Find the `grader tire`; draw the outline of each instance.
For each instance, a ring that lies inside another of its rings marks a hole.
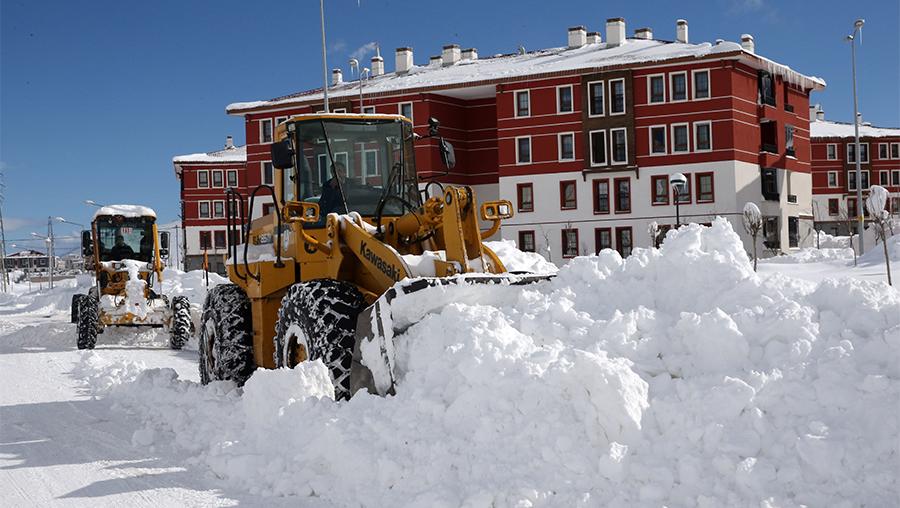
[[[292,285],[282,301],[276,326],[275,343],[275,362],[277,367],[293,368],[301,359],[312,360],[321,359],[332,375],[337,400],[350,398],[350,376],[357,318],[364,305],[363,295],[352,284],[329,279],[322,279]]]
[[[199,367],[201,383],[205,385],[212,381],[221,380],[232,380],[239,386],[243,385],[252,374],[256,367],[253,355],[253,347],[250,302],[244,291],[235,284],[221,284],[209,291],[203,309],[199,341]]]
[[[77,313],[77,331],[78,335],[77,344],[77,349],[94,349],[96,342],[99,329],[99,301],[89,295],[79,295],[83,297],[79,299]]]
[[[188,298],[183,296],[175,296],[172,300],[172,319],[169,344],[171,349],[180,350],[191,336],[191,329],[192,325],[190,309],[190,304]]]

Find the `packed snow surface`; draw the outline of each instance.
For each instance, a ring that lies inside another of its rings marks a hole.
[[[133,218],[138,217],[151,217],[156,218],[156,214],[154,210],[148,207],[137,205],[120,204],[118,205],[109,205],[99,208],[95,213],[93,217],[95,219],[102,216],[111,216],[120,215]]]
[[[295,503],[322,506],[891,506],[898,500],[900,367],[900,294],[881,282],[829,278],[817,284],[777,274],[755,275],[740,240],[727,221],[718,218],[710,228],[690,224],[670,233],[660,249],[638,249],[626,260],[613,251],[572,259],[551,281],[525,286],[453,286],[410,298],[442,298],[446,303],[396,336],[397,395],[385,398],[359,393],[347,402],[334,402],[328,372],[320,362],[302,364],[293,370],[257,371],[242,390],[225,381],[202,386],[169,368],[149,368],[127,360],[106,358],[106,351],[83,352],[74,371],[92,393],[140,421],[131,444],[188,455],[190,467],[207,468],[231,488],[247,491],[265,505],[279,496],[299,496]],[[417,305],[399,305],[393,312],[400,320]]]

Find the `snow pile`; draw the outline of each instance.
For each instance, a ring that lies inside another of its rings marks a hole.
[[[483,243],[489,248],[499,257],[507,270],[511,272],[517,272],[517,271],[543,274],[546,273],[554,273],[558,271],[558,267],[554,264],[547,261],[544,257],[537,253],[520,251],[516,246],[515,240],[500,240],[498,241],[488,241]]]
[[[762,263],[790,264],[828,262],[834,261],[847,262],[852,262],[853,258],[853,250],[848,247],[843,248],[823,248],[819,249],[813,248],[804,248],[790,254],[761,260]]]
[[[445,298],[447,302],[396,337],[397,396],[381,398],[361,392],[348,402],[332,402],[325,367],[315,362],[291,370],[257,371],[242,390],[222,381],[205,387],[179,379],[171,369],[151,369],[138,374],[124,366],[86,360],[81,375],[103,390],[112,381],[111,399],[145,423],[132,440],[139,445],[174,443],[227,482],[255,494],[312,496],[318,504],[341,506],[888,506],[900,495],[895,476],[900,464],[897,405],[900,393],[900,293],[884,284],[853,280],[827,280],[819,284],[798,284],[787,276],[757,277],[730,223],[718,218],[710,228],[690,224],[670,233],[660,249],[637,249],[624,261],[614,250],[572,260],[552,281],[525,286],[448,286],[418,298]],[[397,306],[398,320],[417,307]]]
[[[125,285],[125,308],[134,314],[137,318],[142,319],[146,317],[149,311],[147,300],[145,293],[147,286],[146,282],[140,278],[140,269],[146,264],[135,260],[127,259],[122,261],[129,278]]]
[[[868,244],[867,250],[859,259],[860,264],[870,264],[875,263],[884,264],[884,250],[883,246],[880,242],[876,245]],[[896,234],[887,238],[886,241],[888,248],[888,254],[891,262],[896,263],[900,262],[900,234]]]

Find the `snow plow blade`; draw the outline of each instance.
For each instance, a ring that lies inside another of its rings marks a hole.
[[[397,283],[376,301],[359,314],[353,354],[350,382],[352,394],[361,389],[366,389],[371,393],[381,395],[394,395],[395,373],[394,338],[428,314],[441,308],[450,302],[437,296],[451,286],[502,285],[525,285],[550,280],[555,274],[511,274],[468,274],[451,277],[429,277],[405,280]],[[407,309],[402,318],[398,318],[393,311],[396,305],[402,302]],[[407,298],[415,293],[416,299]]]

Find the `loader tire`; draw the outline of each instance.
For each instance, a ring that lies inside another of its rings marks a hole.
[[[78,310],[82,299],[88,295],[76,294],[72,296],[71,306],[70,309],[71,323],[76,324],[78,323]]]
[[[79,350],[86,349],[94,349],[99,331],[99,300],[88,295],[78,295],[82,297],[78,300],[77,317],[77,347]]]
[[[250,302],[244,291],[235,284],[221,284],[210,290],[204,303],[199,340],[199,369],[201,383],[205,385],[212,381],[221,380],[232,380],[239,386],[243,385],[252,374],[256,367],[253,355],[253,341]]]
[[[305,348],[307,360],[321,359],[331,373],[335,389],[335,400],[349,399],[352,394],[350,390],[350,376],[357,318],[364,306],[363,296],[353,284],[329,279],[322,279],[292,285],[282,301],[276,326],[275,343],[275,362],[277,367],[293,368],[302,357]]]
[[[171,349],[180,350],[191,336],[191,330],[192,324],[189,299],[183,296],[173,296],[171,307],[172,309],[172,318],[169,344]]]

